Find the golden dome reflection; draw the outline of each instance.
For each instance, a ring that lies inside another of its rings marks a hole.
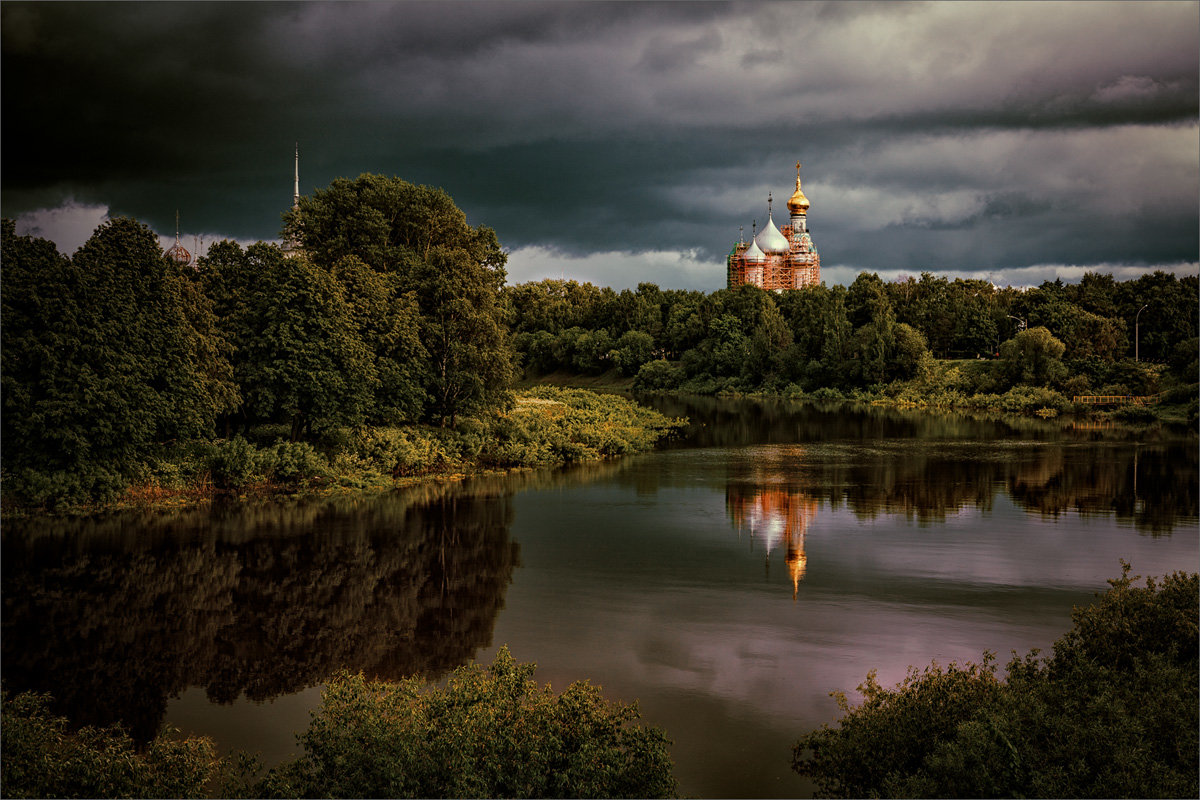
[[[799,582],[804,578],[807,566],[804,539],[807,528],[815,517],[819,506],[818,500],[804,493],[777,488],[732,484],[727,485],[726,498],[727,510],[737,533],[748,532],[752,546],[757,538],[765,546],[768,568],[771,550],[782,543],[785,549],[785,560],[793,587],[793,600],[797,599]]]

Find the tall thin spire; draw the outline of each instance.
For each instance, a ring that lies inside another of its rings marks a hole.
[[[187,265],[192,263],[192,256],[181,244],[180,240],[179,217],[179,212],[177,208],[176,215],[176,223],[175,244],[166,250],[165,255],[176,263],[182,265]]]
[[[300,193],[299,192],[299,154],[298,141],[295,145],[295,156],[294,185],[293,210],[298,209]]]

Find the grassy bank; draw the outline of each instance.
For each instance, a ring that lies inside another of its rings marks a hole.
[[[597,391],[631,391],[634,387],[634,377],[623,375],[619,370],[613,369],[598,375],[587,375],[558,371],[543,375],[527,376],[517,383],[518,388],[525,389],[541,386],[555,386],[565,388],[579,388]]]
[[[310,441],[289,442],[285,426],[259,426],[232,438],[176,444],[134,470],[133,478],[98,502],[80,502],[69,493],[71,476],[53,475],[4,476],[4,507],[6,513],[85,512],[123,508],[184,506],[205,502],[219,495],[247,496],[305,492],[339,493],[390,489],[422,481],[452,479],[482,472],[572,464],[645,451],[683,426],[685,420],[671,420],[624,397],[582,390],[543,386],[515,392],[511,406],[481,417],[462,417],[453,428],[421,426],[335,428]]]
[[[756,386],[738,378],[683,378],[682,367],[663,361],[650,363],[636,378],[632,389],[706,395],[745,395],[821,401],[852,401],[907,408],[983,412],[1053,418],[1061,416],[1133,426],[1161,426],[1196,429],[1200,422],[1200,383],[1182,384],[1160,364],[1136,364],[1137,379],[1091,388],[1083,378],[1066,379],[1051,386],[1009,383],[998,379],[995,361],[983,359],[936,359],[926,356],[920,359],[912,378],[849,388],[801,386],[795,383],[770,383]],[[1147,404],[1131,403],[1100,406],[1074,401],[1078,395],[1152,396]],[[557,374],[547,377],[566,384],[571,378]]]

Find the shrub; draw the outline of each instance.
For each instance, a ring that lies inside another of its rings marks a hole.
[[[206,738],[171,739],[161,732],[143,751],[137,751],[131,738],[117,727],[103,729],[87,727],[73,733],[67,730],[67,720],[49,712],[50,696],[27,692],[11,697],[3,693],[2,745],[4,762],[0,775],[0,793],[7,797],[199,797],[218,767],[213,744]]]
[[[829,387],[822,387],[808,394],[813,400],[844,400],[845,398],[841,391],[835,388]]]
[[[231,439],[215,441],[211,446],[208,455],[208,468],[214,485],[222,489],[235,489],[243,487],[256,480],[261,480],[265,477],[263,467],[263,458],[259,451],[240,434]]]
[[[793,769],[814,779],[822,796],[980,797],[985,796],[1088,797],[1196,797],[1199,788],[1195,762],[1200,755],[1200,700],[1197,635],[1200,589],[1197,574],[1177,573],[1137,588],[1126,564],[1097,604],[1073,612],[1073,628],[1055,643],[1052,657],[1039,660],[1037,651],[1008,663],[1005,681],[996,680],[990,654],[982,664],[942,671],[935,665],[920,673],[911,669],[905,681],[893,689],[881,689],[871,673],[862,688],[865,700],[853,709],[842,697],[838,702],[845,714],[836,729],[827,725],[803,737],[793,748]]]
[[[1042,409],[1051,409],[1058,412],[1068,409],[1068,401],[1059,392],[1041,387],[1031,386],[1016,386],[998,398],[998,405],[1000,409],[1011,412],[1026,413]]]
[[[325,458],[306,442],[279,442],[265,454],[264,463],[268,465],[269,475],[278,482],[293,485],[302,483],[314,478],[325,478],[329,476],[329,467]]]
[[[682,365],[662,359],[645,362],[638,370],[633,384],[635,389],[643,391],[668,391],[678,388],[685,378],[685,371]]]
[[[533,680],[535,665],[517,664],[505,646],[489,667],[470,665],[457,669],[442,689],[415,678],[392,684],[342,672],[329,682],[308,729],[298,737],[304,754],[270,771],[261,779],[242,788],[254,796],[290,797],[672,797],[676,790],[666,737],[660,730],[632,725],[639,717],[637,706],[606,702],[597,687],[578,681],[559,694]]]
[[[660,439],[684,424],[684,420],[669,420],[660,413],[638,405],[628,398],[617,395],[603,395],[584,390],[543,386],[530,390],[519,397],[517,406],[506,414],[498,415],[492,423],[492,435],[482,455],[484,462],[499,466],[534,466],[570,463],[648,450]]]
[[[89,465],[72,471],[59,470],[47,471],[31,468],[19,468],[4,475],[4,494],[6,500],[12,499],[23,505],[52,509],[60,509],[68,506],[85,504],[94,501],[102,502],[114,499],[126,488],[128,481],[120,471],[101,465]]]
[[[393,477],[418,475],[458,463],[460,456],[459,449],[448,443],[455,437],[454,431],[413,428],[370,428],[360,430],[353,442],[353,452],[377,467],[380,471]]]

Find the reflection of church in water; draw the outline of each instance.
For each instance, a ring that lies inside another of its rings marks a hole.
[[[799,583],[804,577],[807,565],[804,540],[807,528],[817,514],[818,500],[802,492],[760,485],[731,483],[726,487],[726,507],[739,537],[744,533],[748,535],[751,544],[760,543],[765,549],[768,568],[772,550],[782,545],[785,550],[785,561],[793,586],[793,600],[797,597]]]

